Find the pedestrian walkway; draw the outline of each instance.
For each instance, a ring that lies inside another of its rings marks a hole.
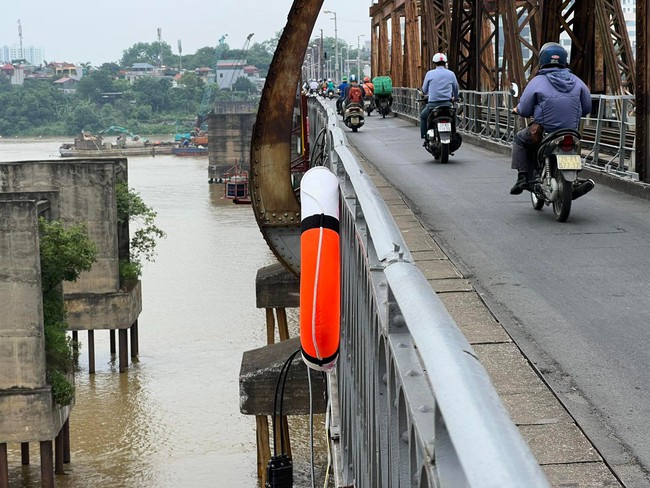
[[[474,349],[481,363],[488,373],[501,399],[553,487],[619,487],[623,486],[595,448],[532,364],[528,361],[469,281],[451,261],[435,241],[435,233],[429,234],[399,194],[358,151],[356,155],[388,206],[409,248],[417,266],[422,272]]]

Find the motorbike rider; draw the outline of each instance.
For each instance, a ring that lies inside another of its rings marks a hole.
[[[590,113],[592,107],[590,91],[583,81],[571,72],[567,66],[567,52],[558,42],[548,42],[541,47],[539,54],[539,72],[528,84],[524,90],[518,104],[512,111],[524,117],[533,117],[535,122],[541,125],[540,131],[548,133],[561,129],[579,130],[581,117]],[[517,181],[510,191],[512,195],[519,195],[525,190],[532,190],[529,182],[532,178],[535,162],[535,155],[539,142],[535,144],[534,137],[531,133],[531,124],[516,134],[513,141],[512,150],[511,168],[518,171]],[[573,198],[580,196],[592,189],[594,185],[592,180],[579,180],[573,188]]]
[[[345,92],[348,85],[348,77],[343,75],[342,79],[342,83],[338,86],[339,92],[339,97],[337,100],[336,105],[337,109],[337,113],[341,114],[342,112],[342,105],[345,98]]]
[[[327,92],[329,95],[330,91],[333,95],[336,91],[336,88],[331,78],[328,78],[326,84],[327,82]]]
[[[319,86],[319,84],[315,79],[311,79],[309,83],[309,93],[314,95],[317,94]]]
[[[424,78],[421,92],[428,97],[428,101],[420,115],[420,126],[421,138],[424,139],[427,129],[427,119],[432,110],[438,107],[445,106],[452,107],[452,100],[458,99],[459,87],[457,79],[453,71],[446,68],[447,60],[447,56],[443,53],[436,53],[432,59],[435,68],[427,72]]]
[[[344,108],[350,103],[359,103],[363,108],[364,91],[358,82],[356,75],[352,74],[349,77],[349,83],[345,90],[344,103],[345,103]]]

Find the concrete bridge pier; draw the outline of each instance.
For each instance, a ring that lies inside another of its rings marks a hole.
[[[9,485],[8,472],[7,443],[0,443],[0,488],[8,488]]]

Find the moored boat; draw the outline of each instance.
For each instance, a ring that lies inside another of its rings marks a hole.
[[[127,135],[123,133],[118,136],[115,142],[105,141],[101,134],[94,134],[88,131],[84,131],[75,138],[73,143],[64,143],[60,146],[59,151],[61,157],[93,157],[116,156],[154,155],[159,154],[172,154],[172,150],[174,146],[173,142],[163,142],[159,141],[153,142],[139,136],[131,134]]]
[[[173,154],[179,156],[199,156],[208,155],[208,148],[203,146],[185,146],[179,145],[181,146],[175,146],[171,149]]]

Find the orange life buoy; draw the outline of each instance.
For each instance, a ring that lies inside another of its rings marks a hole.
[[[339,351],[340,329],[340,256],[339,233],[339,191],[338,180],[334,174],[323,166],[313,168],[306,172],[301,181],[301,217],[300,329],[301,349],[303,359],[310,368],[321,371],[327,371],[334,367]]]

